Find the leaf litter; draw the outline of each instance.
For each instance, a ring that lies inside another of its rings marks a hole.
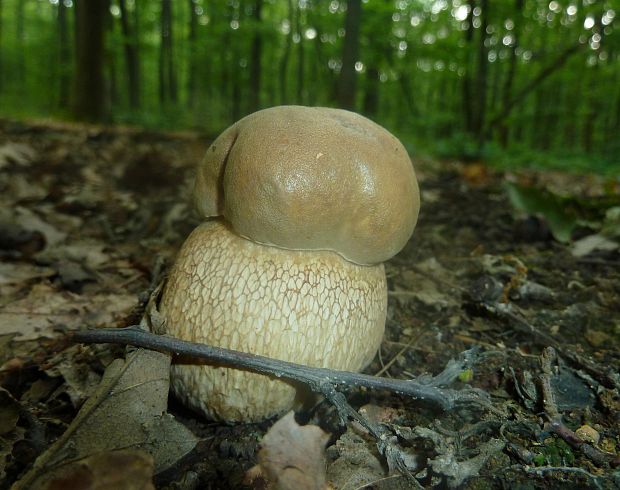
[[[618,483],[619,426],[620,276],[618,242],[618,183],[600,178],[528,171],[509,175],[455,162],[416,161],[424,201],[419,226],[405,250],[386,265],[390,293],[386,335],[379,354],[367,372],[406,379],[440,371],[447,361],[473,345],[484,346],[486,359],[456,381],[489,392],[494,407],[511,417],[465,410],[437,414],[399,395],[361,391],[349,395],[350,403],[385,429],[397,458],[387,460],[377,452],[376,441],[353,423],[342,429],[332,407],[321,404],[305,418],[331,435],[324,452],[327,484],[334,488],[406,488],[414,484],[393,467],[393,461],[403,462],[419,484],[428,487],[458,486],[462,488],[519,484],[537,487],[560,484],[570,477],[583,488],[611,488]],[[128,462],[126,476],[139,488],[207,487],[243,487],[244,474],[260,461],[259,443],[275,421],[229,427],[202,420],[172,400],[168,405],[164,358],[136,360],[137,353],[109,346],[67,346],[61,332],[91,326],[123,326],[139,323],[156,264],[170,260],[196,222],[187,203],[194,167],[209,143],[205,137],[61,124],[33,126],[0,121],[0,149],[8,146],[0,166],[0,380],[8,410],[0,447],[3,487],[33,474],[42,485],[76,481],[101,482],[120,459]],[[558,350],[559,363],[550,383],[567,431],[548,432],[541,393],[541,355],[550,344]],[[562,437],[586,425],[599,435],[596,450],[611,455],[608,463],[593,460]],[[160,374],[147,381],[144,373],[130,374],[141,362],[153,363]],[[154,436],[154,422],[171,425],[165,434]],[[272,445],[276,452],[292,442],[291,434]],[[122,431],[109,421],[113,419],[141,429]],[[504,187],[507,180],[518,185],[516,198]],[[105,385],[128,387],[111,393],[102,391]]]

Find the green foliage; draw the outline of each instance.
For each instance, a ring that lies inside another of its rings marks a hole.
[[[500,167],[529,166],[548,167],[613,174],[620,172],[620,42],[617,25],[620,12],[611,0],[523,0],[489,1],[485,12],[483,0],[371,0],[363,1],[357,70],[356,109],[405,138],[406,146],[446,158],[481,159]],[[111,121],[166,128],[197,128],[215,133],[254,109],[251,92],[258,87],[259,108],[281,104],[336,105],[336,91],[342,60],[346,0],[182,0],[172,2],[171,34],[172,66],[177,87],[174,98],[161,98],[162,0],[124,0],[129,35],[122,29],[121,0],[111,0],[106,25],[106,94]],[[60,94],[70,86],[74,68],[75,3],[86,0],[0,0],[0,115],[67,117],[70,103]],[[139,103],[131,103],[126,45],[136,42]],[[61,40],[60,2],[64,2],[66,41]],[[254,17],[257,4],[262,5],[260,22]],[[259,83],[252,77],[259,63]],[[261,39],[261,51],[254,50],[256,39]]]
[[[546,440],[540,452],[535,455],[533,462],[536,466],[550,466],[554,467],[567,466],[573,466],[575,461],[575,456],[572,450],[564,440],[557,439]]]
[[[578,195],[559,195],[543,188],[521,185],[506,181],[505,186],[511,205],[518,211],[527,215],[537,215],[543,217],[548,225],[555,239],[564,243],[570,242],[574,231],[579,227],[594,230],[600,230],[602,234],[614,238],[620,235],[620,202],[616,193],[603,198],[594,199]]]

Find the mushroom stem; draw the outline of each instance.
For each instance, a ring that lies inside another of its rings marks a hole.
[[[223,221],[212,220],[199,225],[186,240],[171,272],[160,303],[160,310],[166,320],[161,332],[189,340],[313,366],[359,371],[371,361],[382,340],[387,306],[387,288],[383,265],[361,266],[347,261],[334,252],[286,250],[254,243],[231,232]],[[306,394],[290,384],[238,370],[219,367],[174,364],[172,388],[185,403],[215,419],[226,420],[260,420],[304,404]]]

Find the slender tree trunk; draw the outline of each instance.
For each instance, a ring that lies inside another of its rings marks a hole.
[[[66,108],[69,106],[70,80],[70,51],[67,18],[67,9],[64,1],[59,1],[58,6],[57,17],[59,52],[58,65],[59,63],[59,104],[61,108]]]
[[[0,95],[3,90],[3,60],[2,53],[3,55],[2,49],[4,45],[2,37],[3,31],[2,15],[3,11],[3,0],[0,0]]]
[[[163,106],[168,102],[177,102],[177,83],[173,51],[172,9],[172,5],[171,0],[161,0],[161,38],[159,68],[159,84],[160,102]]]
[[[230,51],[233,59],[229,62],[230,69],[231,91],[231,99],[230,103],[231,111],[231,116],[233,123],[241,118],[241,98],[240,61],[239,38],[241,33],[237,31],[232,32],[232,39],[230,43]],[[229,13],[229,23],[235,18],[234,13],[237,8],[234,3],[230,3],[228,11]],[[239,9],[237,14],[241,15],[241,10]],[[242,19],[238,18],[239,22]]]
[[[486,30],[488,25],[489,11],[489,4],[488,0],[481,0],[480,6],[481,10],[481,26],[479,31],[478,58],[478,66],[476,84],[476,95],[475,128],[475,133],[479,148],[484,144],[485,136],[485,119],[487,102],[488,68],[488,51],[485,44],[486,38]]]
[[[16,8],[15,19],[16,25],[17,57],[15,74],[16,72],[16,80],[20,91],[23,90],[25,79],[25,60],[24,56],[25,50],[24,42],[25,38],[24,29],[24,11],[26,0],[19,0],[16,4]]]
[[[137,37],[134,32],[137,28],[136,24],[132,27],[130,23],[125,0],[119,0],[120,16],[121,26],[123,37],[123,43],[125,55],[125,62],[127,71],[126,78],[128,86],[129,102],[131,109],[137,109],[140,105],[140,82],[139,59],[137,41]]]
[[[301,10],[298,6],[296,16],[296,30],[299,40],[298,45],[297,68],[297,83],[296,100],[297,104],[304,105],[304,75],[305,67],[304,44],[303,34],[301,24]]]
[[[594,65],[588,72],[589,77],[588,84],[590,89],[585,96],[587,103],[587,113],[585,117],[582,135],[582,146],[588,153],[592,152],[595,145],[596,134],[596,127],[601,125],[601,120],[604,113],[604,109],[601,103],[600,95],[597,96],[597,86],[600,78],[601,64],[604,62],[597,58]],[[606,39],[606,35],[604,27],[602,23],[603,7],[601,4],[595,20],[594,30],[599,36],[599,43],[604,46]]]
[[[563,51],[557,58],[539,71],[537,75],[533,78],[512,96],[510,100],[499,114],[495,115],[491,120],[489,125],[494,125],[501,119],[509,116],[513,108],[526,97],[539,87],[541,83],[558,70],[576,53],[583,48],[585,44],[578,42]]]
[[[108,6],[108,0],[75,0],[76,22],[76,68],[74,74],[74,92],[73,113],[76,118],[83,120],[98,121],[104,119],[106,114],[104,68],[105,19]]]
[[[250,95],[249,99],[250,105],[250,112],[258,111],[261,105],[260,99],[261,89],[262,55],[262,36],[260,31],[261,23],[261,13],[263,4],[263,0],[255,0],[253,10],[254,30],[255,30],[252,43],[250,59]]]
[[[197,40],[198,18],[196,12],[195,0],[188,0],[189,12],[189,24],[188,45],[189,49],[188,58],[188,69],[187,90],[188,94],[187,103],[191,109],[197,101],[197,90],[198,86],[197,81],[198,76],[197,55]]]
[[[288,103],[287,79],[288,65],[292,46],[293,12],[293,5],[292,0],[288,0],[287,3],[288,7],[289,31],[287,35],[284,52],[280,61],[279,68],[280,103],[284,105]]]
[[[471,74],[472,66],[471,58],[473,49],[474,28],[473,23],[474,16],[473,12],[476,6],[474,0],[468,0],[469,11],[465,23],[465,29],[464,33],[465,39],[465,73],[463,78],[462,93],[464,124],[464,128],[467,133],[472,133],[474,129],[474,113]]]
[[[565,95],[563,103],[563,107],[566,108],[570,107],[574,108],[574,112],[577,112],[578,107],[578,103],[581,99],[583,94],[583,89],[584,77],[579,75],[570,85],[570,90]],[[576,117],[565,117],[563,120],[563,129],[562,133],[563,137],[563,143],[565,147],[571,149],[575,148],[575,143],[578,142],[578,130]]]
[[[555,91],[552,92],[545,84],[536,91],[535,102],[535,108],[534,115],[531,127],[530,136],[531,146],[543,150],[548,150],[550,147],[549,129],[552,117],[550,113],[555,102]]]
[[[517,59],[516,52],[519,45],[521,24],[523,20],[522,11],[523,13],[524,0],[515,0],[515,16],[514,27],[512,31],[513,41],[509,52],[508,69],[502,91],[502,112],[508,112],[507,109],[511,97],[517,66]],[[507,147],[509,142],[509,126],[506,119],[498,121],[499,129],[499,135],[500,143],[503,147]]]
[[[374,66],[368,66],[366,73],[366,81],[363,101],[362,112],[370,118],[374,118],[377,116],[379,105],[379,70]]]
[[[358,60],[359,46],[359,38],[361,19],[361,0],[347,0],[347,9],[345,21],[345,34],[343,46],[342,64],[338,86],[338,105],[343,108],[352,110],[355,106],[357,78],[355,68],[355,64]]]
[[[105,49],[105,42],[104,45],[104,66],[106,66],[108,70],[108,75],[106,78],[107,83],[108,99],[111,107],[114,108],[119,104],[119,93],[118,72],[115,54],[113,51]],[[106,8],[105,15],[105,27],[110,36],[114,36],[114,32],[116,25],[113,17],[109,9]]]

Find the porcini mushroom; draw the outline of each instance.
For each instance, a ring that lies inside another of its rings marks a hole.
[[[399,252],[409,239],[416,224],[419,207],[419,193],[413,166],[402,144],[386,130],[358,114],[337,109],[281,106],[252,113],[223,132],[213,143],[198,168],[194,192],[195,205],[207,220],[196,228],[186,240],[169,275],[160,303],[165,333],[189,340],[308,365],[355,371],[363,369],[373,359],[382,339],[386,320],[387,290],[383,262]],[[185,403],[212,418],[229,421],[255,421],[289,410],[299,399],[297,387],[283,381],[235,369],[201,365],[174,364],[171,387]]]

